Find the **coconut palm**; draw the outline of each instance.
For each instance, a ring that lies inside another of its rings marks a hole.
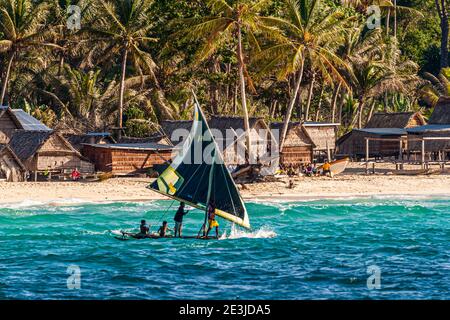
[[[450,68],[443,68],[437,77],[430,73],[425,73],[424,76],[427,81],[421,88],[419,93],[421,97],[429,106],[433,107],[438,103],[439,98],[444,97],[450,97]]]
[[[128,60],[132,60],[135,68],[140,75],[146,74],[151,75],[157,84],[155,71],[157,67],[150,53],[144,50],[145,43],[157,41],[157,39],[148,36],[149,32],[153,26],[150,15],[152,0],[108,0],[97,3],[95,8],[97,21],[95,25],[84,29],[83,33],[88,36],[90,42],[96,42],[96,49],[101,49],[102,57],[101,61],[109,61],[114,55],[121,54],[121,70],[118,112],[118,124],[119,128],[123,128],[123,118],[125,87]]]
[[[187,38],[195,41],[199,40],[203,41],[203,44],[196,54],[196,62],[202,62],[215,53],[220,46],[227,42],[237,39],[237,44],[235,51],[237,59],[242,108],[244,115],[244,125],[246,133],[246,146],[249,153],[251,144],[249,130],[249,114],[247,105],[246,88],[246,83],[252,86],[251,80],[248,75],[244,50],[244,41],[243,37],[246,36],[248,41],[251,45],[252,49],[259,50],[259,44],[256,37],[256,33],[261,32],[272,37],[277,35],[277,31],[264,25],[261,19],[261,12],[270,1],[266,0],[206,0],[207,4],[211,12],[211,16],[205,17],[201,19],[189,19],[184,21],[187,25],[186,32]]]
[[[55,45],[45,41],[44,36],[45,22],[48,12],[48,7],[46,3],[37,4],[31,0],[0,0],[0,34],[4,34],[0,41],[0,53],[3,53],[6,58],[6,69],[4,70],[4,76],[0,96],[0,105],[4,103],[5,96],[7,92],[11,74],[15,60],[20,58],[20,55],[25,52],[29,52],[40,46],[53,47],[58,47]]]
[[[269,61],[260,69],[264,73],[276,69],[278,78],[285,78],[290,74],[295,75],[295,84],[285,116],[284,123],[280,139],[280,150],[282,150],[291,116],[299,93],[304,74],[305,63],[308,63],[313,71],[319,73],[324,81],[332,82],[333,79],[346,85],[346,81],[341,74],[340,69],[348,69],[345,63],[335,52],[344,39],[344,26],[347,21],[339,9],[330,8],[319,0],[306,1],[302,0],[285,0],[286,8],[286,15],[280,18],[272,17],[262,18],[263,22],[272,26],[276,26],[285,32],[286,36],[285,41],[280,42],[262,51],[258,58]]]

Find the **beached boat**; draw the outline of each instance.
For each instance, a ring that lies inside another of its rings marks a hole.
[[[330,167],[331,175],[334,176],[340,174],[345,171],[345,170],[347,166],[350,161],[350,158],[346,158],[342,159],[330,162]],[[321,173],[323,169],[323,166],[321,166],[318,168]]]
[[[202,228],[205,228],[207,221],[207,206],[213,199],[215,206],[215,214],[220,217],[250,230],[250,220],[244,202],[237,188],[229,171],[224,164],[223,157],[212,134],[205,117],[195,96],[195,102],[194,119],[190,133],[183,146],[182,151],[178,153],[171,164],[148,188],[163,195],[178,201],[183,202],[192,207],[205,211],[205,222]]]

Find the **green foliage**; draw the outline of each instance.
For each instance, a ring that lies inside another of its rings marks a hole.
[[[381,31],[368,31],[365,25],[365,7],[378,1],[348,1],[351,5],[343,6],[341,0],[206,0],[40,0],[0,0],[0,89],[5,89],[5,101],[15,107],[30,107],[30,112],[52,126],[63,124],[86,131],[101,130],[116,125],[120,107],[129,135],[144,136],[150,134],[157,123],[165,119],[188,119],[192,110],[191,89],[195,91],[207,114],[242,114],[241,90],[239,86],[239,62],[237,54],[237,9],[242,11],[243,59],[246,89],[250,89],[246,99],[250,114],[283,120],[292,95],[301,55],[295,55],[299,48],[307,49],[304,76],[294,110],[299,115],[300,106],[305,104],[314,71],[316,75],[310,112],[319,115],[320,120],[331,122],[333,111],[347,129],[365,121],[373,110],[401,111],[433,106],[439,96],[446,95],[448,75],[445,69],[439,76],[441,32],[434,0],[398,0],[398,24],[396,41],[392,38],[394,22],[392,3],[383,2]],[[82,31],[73,31],[66,28],[68,4],[78,4],[82,9]],[[300,24],[289,18],[289,8],[294,3],[299,5]],[[333,110],[333,95],[339,82],[344,83],[337,97]],[[391,14],[389,31],[386,25],[389,9]],[[124,62],[124,51],[129,54]],[[12,69],[7,73],[10,60]]]

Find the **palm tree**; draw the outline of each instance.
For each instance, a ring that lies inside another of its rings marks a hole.
[[[157,85],[155,73],[156,65],[150,53],[143,50],[144,43],[157,41],[157,39],[147,36],[153,25],[150,16],[150,11],[153,0],[108,0],[98,3],[96,8],[97,12],[96,16],[99,21],[92,27],[85,28],[85,33],[90,37],[95,36],[88,41],[95,41],[98,46],[102,46],[102,60],[106,61],[114,55],[121,54],[121,74],[120,83],[118,124],[119,128],[123,128],[123,120],[124,100],[126,76],[128,60],[131,58],[137,71],[140,75],[147,74],[151,75]],[[102,45],[106,42],[106,47]]]
[[[284,123],[280,139],[280,151],[282,151],[287,132],[288,126],[300,89],[304,74],[305,63],[308,62],[312,69],[319,73],[324,81],[330,81],[334,79],[341,83],[347,84],[338,69],[347,69],[345,62],[335,54],[337,48],[343,41],[345,18],[340,10],[329,8],[319,0],[285,0],[286,6],[286,15],[282,18],[268,17],[262,18],[263,22],[269,25],[276,26],[285,32],[286,36],[285,41],[276,44],[261,52],[260,58],[269,60],[262,68],[261,72],[268,72],[274,69],[278,69],[278,78],[284,78],[291,74],[296,75],[295,84],[285,116]]]
[[[244,115],[244,126],[246,133],[247,158],[251,150],[249,118],[246,93],[246,81],[251,87],[252,84],[247,71],[244,52],[244,42],[243,37],[246,36],[253,49],[259,50],[259,45],[255,33],[260,32],[273,36],[277,34],[275,29],[269,28],[262,23],[261,11],[265,8],[269,1],[265,0],[207,0],[207,4],[211,12],[211,16],[205,17],[200,20],[194,19],[184,20],[188,25],[186,29],[188,39],[195,40],[202,40],[203,44],[199,50],[196,57],[196,62],[201,62],[213,55],[220,46],[226,42],[233,40],[237,37],[237,44],[235,51],[237,59],[242,108]]]
[[[430,73],[425,72],[424,77],[427,81],[422,87],[419,92],[421,97],[429,106],[433,107],[437,104],[438,100],[442,97],[450,97],[450,68],[443,68],[437,77]]]
[[[42,46],[53,47],[57,47],[56,45],[46,42],[45,43],[43,30],[48,11],[46,3],[35,4],[33,0],[0,0],[0,34],[3,34],[3,38],[0,39],[0,53],[4,54],[7,61],[0,96],[0,105],[4,104],[3,103],[8,89],[8,85],[13,67],[14,61],[19,58],[20,54],[31,51],[37,47]]]

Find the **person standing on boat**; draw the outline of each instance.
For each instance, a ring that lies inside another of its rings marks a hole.
[[[184,202],[180,202],[180,205],[176,213],[174,219],[175,223],[174,234],[175,232],[175,237],[182,237],[182,229],[183,217],[189,212],[184,210],[185,206],[185,204]]]
[[[216,208],[214,200],[212,200],[209,202],[208,209],[208,229],[206,233],[205,237],[208,237],[208,235],[212,228],[215,228],[216,230],[216,238],[218,238],[219,234],[219,224],[215,218],[215,212]]]

